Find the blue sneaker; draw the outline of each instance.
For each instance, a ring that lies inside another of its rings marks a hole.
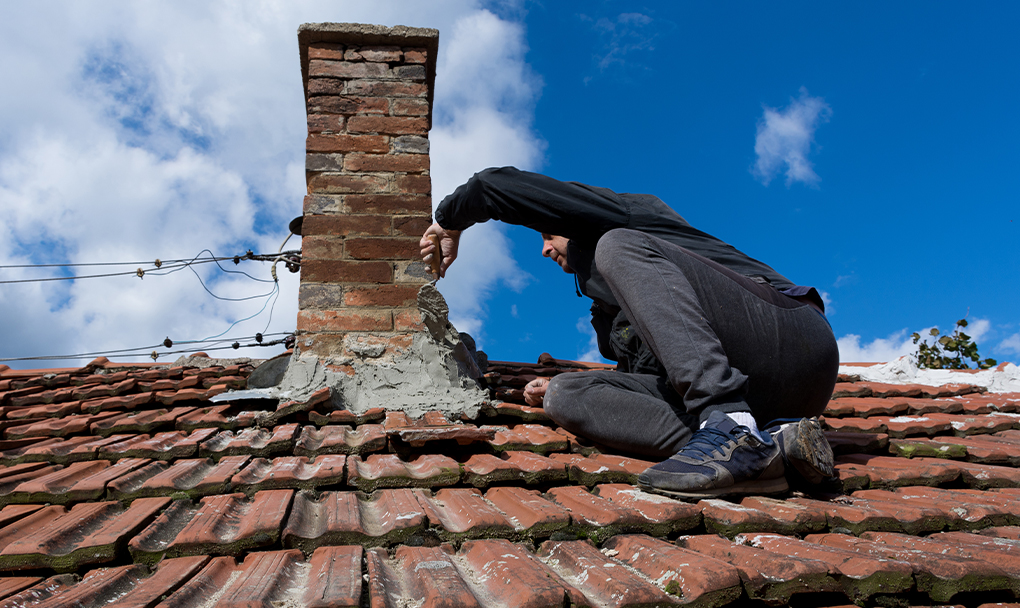
[[[783,460],[779,447],[767,432],[762,432],[765,440],[758,440],[746,427],[738,425],[723,412],[713,412],[703,428],[695,432],[688,444],[672,457],[645,470],[638,478],[638,485],[645,489],[682,498],[698,499],[738,494],[773,494],[786,492],[788,488]]]

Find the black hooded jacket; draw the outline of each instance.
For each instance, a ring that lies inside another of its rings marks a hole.
[[[602,235],[615,228],[632,229],[658,237],[718,263],[738,273],[772,285],[781,292],[793,296],[807,296],[823,308],[821,299],[813,288],[797,286],[769,266],[744,254],[732,246],[694,227],[659,198],[645,194],[619,194],[608,189],[571,182],[564,182],[539,174],[504,167],[482,170],[444,199],[436,210],[435,219],[443,229],[462,230],[491,219],[527,227],[543,233],[569,238],[567,261],[576,274],[580,291],[593,300],[592,323],[598,336],[600,351],[606,358],[619,361],[621,371],[663,373],[661,368],[628,325],[616,300],[594,264],[595,248]]]

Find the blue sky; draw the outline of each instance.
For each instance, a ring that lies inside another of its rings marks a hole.
[[[967,313],[984,357],[1020,360],[1018,217],[1020,119],[1017,115],[1020,10],[1010,3],[857,3],[850,5],[644,2],[408,1],[185,2],[3,4],[0,13],[0,218],[0,265],[190,258],[206,247],[220,254],[276,250],[302,205],[304,121],[295,29],[304,21],[344,21],[436,27],[442,31],[431,154],[436,201],[480,168],[506,164],[625,191],[655,193],[695,225],[825,293],[843,360],[887,360],[910,350],[909,333],[936,325],[944,329]],[[202,338],[218,334],[245,317],[227,336],[294,329],[297,277],[283,271],[279,299],[260,313],[266,298],[237,302],[215,301],[187,271],[173,275],[0,285],[0,358],[90,352]],[[586,300],[575,297],[572,279],[539,255],[539,237],[527,230],[488,223],[466,232],[462,257],[441,284],[459,328],[472,332],[493,359],[532,361],[545,351],[562,358],[592,357]],[[267,293],[267,285],[204,268],[202,274],[215,294],[235,299]],[[56,272],[5,268],[0,280],[47,276]],[[82,360],[7,362],[13,367],[80,365]],[[269,267],[255,263],[245,268],[265,281]],[[267,357],[273,349],[242,349],[238,354]]]
[[[696,226],[725,239],[802,284],[815,285],[830,298],[830,320],[847,358],[888,357],[916,330],[935,325],[945,328],[961,317],[989,321],[979,343],[985,355],[1015,361],[1020,351],[1017,298],[1020,294],[1018,199],[1020,192],[1020,120],[1015,106],[1020,87],[1020,43],[1014,34],[1020,12],[1010,4],[852,3],[819,8],[818,3],[600,3],[532,4],[527,15],[529,62],[545,83],[536,106],[535,128],[547,143],[542,170],[557,177],[603,185],[616,190],[657,194]],[[520,295],[505,289],[495,301],[518,312],[492,331],[491,350],[515,352],[513,358],[532,360],[553,328],[530,325],[531,318],[556,315],[555,325],[568,326],[586,313],[568,278],[551,265],[519,255],[523,268],[536,278]],[[767,108],[783,112],[802,105],[802,91],[827,108],[816,122],[806,157],[815,175],[789,181],[783,162],[768,182],[754,174],[756,134]],[[526,230],[514,230],[512,240],[527,249],[537,246]]]

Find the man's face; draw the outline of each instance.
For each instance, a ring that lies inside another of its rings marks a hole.
[[[542,236],[543,242],[542,255],[551,259],[559,265],[567,273],[574,273],[573,269],[567,264],[567,250],[569,239],[561,236],[547,234],[543,233]]]

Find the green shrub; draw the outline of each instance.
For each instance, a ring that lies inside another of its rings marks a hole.
[[[942,336],[930,344],[917,332],[912,334],[913,343],[918,345],[917,357],[916,361],[919,368],[937,369],[971,369],[968,360],[974,363],[977,369],[989,369],[997,364],[996,360],[989,358],[981,360],[978,351],[978,345],[972,341],[971,337],[961,330],[969,325],[965,318],[958,321],[952,334]],[[932,328],[929,333],[931,337],[940,336],[939,328]]]

